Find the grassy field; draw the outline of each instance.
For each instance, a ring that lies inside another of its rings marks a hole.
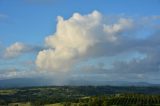
[[[31,106],[30,103],[11,103],[7,106],[17,106],[15,105],[22,106]]]
[[[146,106],[152,106],[150,105],[159,106],[160,102],[160,87],[127,87],[97,86],[55,86],[51,87],[33,87],[25,88],[1,89],[0,92],[0,106],[31,106],[30,102],[32,105],[39,106],[44,104],[44,106],[63,106],[63,104],[67,105],[68,106],[73,106],[86,105],[98,103],[101,104],[109,104],[109,106],[118,106],[123,105],[127,106],[126,104],[137,106],[137,105],[142,104]],[[97,105],[100,106],[102,105]]]
[[[11,95],[17,93],[17,91],[12,89],[8,89],[10,90],[0,90],[0,95]]]
[[[57,104],[49,104],[44,106],[63,106],[63,104],[59,103],[55,103]]]
[[[17,106],[15,105],[20,106],[31,106],[31,104],[29,103],[11,103],[7,106]],[[48,104],[44,106],[65,106],[61,103],[57,103],[53,104]],[[75,105],[74,104],[73,102],[71,106]]]

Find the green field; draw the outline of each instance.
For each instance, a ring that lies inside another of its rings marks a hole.
[[[49,104],[44,106],[62,106],[64,105],[60,103],[56,103],[54,104]]]
[[[29,103],[11,103],[7,106],[33,106]],[[56,103],[54,104],[48,104],[43,106],[62,106],[64,105],[60,103]]]
[[[7,106],[31,106],[30,103],[11,103]]]
[[[11,89],[7,90],[0,90],[0,95],[12,95],[16,93],[18,91]]]
[[[26,88],[6,89],[1,89],[0,92],[0,106],[160,106],[160,88],[158,87],[130,87],[100,86],[55,86],[51,87],[34,87]]]

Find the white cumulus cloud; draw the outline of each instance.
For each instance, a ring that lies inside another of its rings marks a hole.
[[[105,44],[110,43],[115,43],[119,37],[118,35],[124,31],[130,29],[133,25],[133,23],[131,19],[123,18],[119,19],[117,23],[110,24],[104,23],[106,22],[102,19],[105,18],[102,14],[97,11],[94,11],[90,14],[86,15],[82,15],[78,13],[74,13],[72,17],[66,20],[63,19],[63,17],[59,16],[58,17],[57,29],[55,33],[45,38],[45,43],[49,48],[50,49],[45,49],[39,52],[37,56],[36,63],[39,68],[43,70],[60,71],[65,71],[69,70],[72,66],[74,66],[76,62],[80,61],[82,59],[87,59],[91,53],[91,51],[94,51],[93,55],[97,55],[100,51],[97,50],[97,46],[103,44],[103,47],[105,47],[104,43]],[[104,49],[102,47],[101,50]]]
[[[43,47],[34,45],[30,45],[19,42],[16,42],[10,45],[11,46],[6,47],[3,53],[3,57],[6,58],[10,59],[15,58],[23,54],[30,53],[34,53],[38,52],[43,49]]]
[[[6,48],[4,56],[7,58],[10,58],[15,57],[21,54],[27,50],[28,49],[23,43],[17,42],[13,44]]]

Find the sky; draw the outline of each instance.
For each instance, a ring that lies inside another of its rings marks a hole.
[[[83,81],[89,84],[95,83],[100,84],[106,81],[117,81],[140,82],[144,82],[160,84],[160,59],[159,61],[160,53],[160,1],[158,0],[90,0],[18,0],[0,0],[0,80],[19,78],[26,78],[30,79],[34,78],[41,79],[46,79],[54,85],[58,84],[62,85],[73,81],[79,83]]]

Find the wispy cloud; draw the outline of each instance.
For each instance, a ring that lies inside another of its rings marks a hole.
[[[1,19],[8,18],[8,16],[4,14],[0,14],[0,17]]]
[[[50,4],[48,5],[54,4],[63,0],[24,0],[28,3],[35,4],[41,4],[45,5],[46,4]]]
[[[0,22],[6,22],[8,20],[9,16],[5,14],[1,14],[0,12]]]
[[[20,42],[17,42],[13,44],[6,48],[4,52],[4,58],[10,59],[8,58],[14,58],[19,56],[23,54],[36,52],[40,51],[42,48],[39,46],[37,46],[27,45]]]
[[[36,76],[40,75],[40,73],[38,74],[36,71],[32,70],[33,71],[24,70],[20,69],[22,70],[15,68],[3,68],[5,69],[0,69],[0,80],[5,79],[21,78],[29,78],[38,77]]]

